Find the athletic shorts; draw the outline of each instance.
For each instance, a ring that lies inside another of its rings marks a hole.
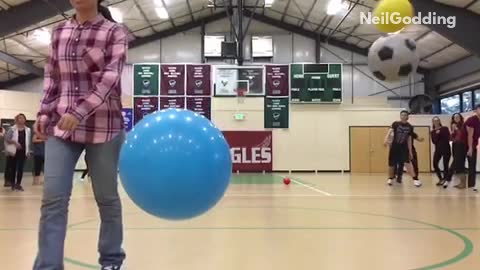
[[[408,146],[404,145],[392,144],[390,148],[389,154],[389,158],[388,162],[390,167],[393,167],[397,165],[402,165],[406,163],[410,163],[409,156]]]

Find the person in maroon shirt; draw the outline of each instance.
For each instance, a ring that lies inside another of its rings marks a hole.
[[[443,126],[439,117],[436,116],[432,118],[432,125],[431,138],[432,142],[435,146],[435,149],[433,159],[433,166],[437,176],[439,180],[436,186],[440,186],[444,184],[450,161],[451,154],[450,143],[450,132],[448,127]],[[444,172],[440,171],[439,165],[441,158],[443,162],[443,168]]]
[[[449,168],[447,175],[445,176],[445,180],[443,184],[443,188],[447,188],[452,179],[453,175],[456,174],[460,180],[459,184],[454,187],[461,189],[466,188],[466,175],[465,162],[467,151],[467,140],[466,131],[464,127],[464,117],[459,113],[455,113],[457,114],[452,115],[451,124],[451,136],[453,152],[453,161]]]
[[[468,188],[473,187],[474,191],[477,191],[476,182],[476,174],[477,154],[477,150],[478,142],[480,135],[480,105],[475,106],[475,114],[468,118],[465,122],[465,127],[467,134],[467,144],[468,148],[467,152],[468,166]]]

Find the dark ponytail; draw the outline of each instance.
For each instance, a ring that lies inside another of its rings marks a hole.
[[[103,3],[103,0],[98,0],[98,11],[103,17],[112,22],[116,23],[116,22],[113,18],[109,9],[101,4],[102,1]]]

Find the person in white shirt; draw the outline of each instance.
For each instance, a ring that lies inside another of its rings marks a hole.
[[[30,153],[31,133],[30,129],[26,125],[26,118],[24,114],[18,114],[15,118],[15,124],[7,132],[5,136],[5,150],[7,157],[6,180],[11,183],[11,188],[13,192],[15,190],[20,191],[24,190],[21,185],[25,161]]]

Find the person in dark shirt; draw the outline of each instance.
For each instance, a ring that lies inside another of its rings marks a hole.
[[[389,158],[388,162],[389,168],[389,178],[387,181],[387,185],[393,185],[393,180],[397,174],[397,182],[401,183],[401,176],[403,173],[404,164],[411,164],[406,168],[412,168],[411,163],[413,156],[412,142],[413,126],[408,123],[409,112],[403,110],[400,114],[401,120],[394,122],[389,130],[385,139],[385,145],[390,145]],[[420,187],[422,183],[411,169],[408,170],[414,181],[415,187]],[[390,138],[394,134],[390,144]]]
[[[412,137],[411,135],[412,143],[412,158],[410,163],[405,163],[404,167],[398,164],[396,169],[395,167],[396,178],[398,183],[402,183],[403,170],[405,166],[407,168],[407,171],[415,173],[413,174],[415,179],[417,179],[419,175],[418,158],[417,152],[414,144],[415,140],[420,142],[424,142],[424,138],[418,136],[418,134],[414,132],[412,132]]]
[[[469,188],[473,187],[474,191],[477,191],[476,182],[476,176],[477,154],[477,150],[478,142],[480,135],[480,105],[475,106],[475,114],[466,120],[464,126],[466,130],[467,138],[467,149],[468,171],[468,186]]]
[[[40,180],[41,174],[44,170],[44,161],[45,143],[46,139],[45,137],[38,134],[33,135],[33,144],[34,168],[34,178],[33,185],[38,185],[42,183],[41,178]]]
[[[445,181],[445,175],[447,174],[450,161],[451,154],[450,143],[450,132],[448,127],[443,126],[439,117],[432,117],[432,123],[431,140],[435,147],[433,159],[433,166],[436,174],[439,180],[437,183],[437,187],[443,185]],[[440,170],[439,165],[441,158],[443,162],[443,172]]]
[[[31,135],[30,129],[26,125],[26,118],[24,114],[20,114],[15,117],[15,125],[10,128],[5,137],[6,143],[6,148],[8,168],[8,172],[6,172],[6,176],[11,184],[11,190],[23,191],[24,190],[21,184],[23,176],[23,172],[25,160],[29,156]]]
[[[459,184],[455,186],[455,188],[464,189],[467,187],[466,182],[466,175],[465,162],[467,151],[467,138],[466,131],[464,127],[464,117],[459,113],[455,113],[457,114],[452,115],[451,126],[451,135],[453,154],[453,161],[449,168],[447,175],[445,177],[445,181],[442,187],[447,188],[452,179],[453,175],[457,175],[460,180]]]

